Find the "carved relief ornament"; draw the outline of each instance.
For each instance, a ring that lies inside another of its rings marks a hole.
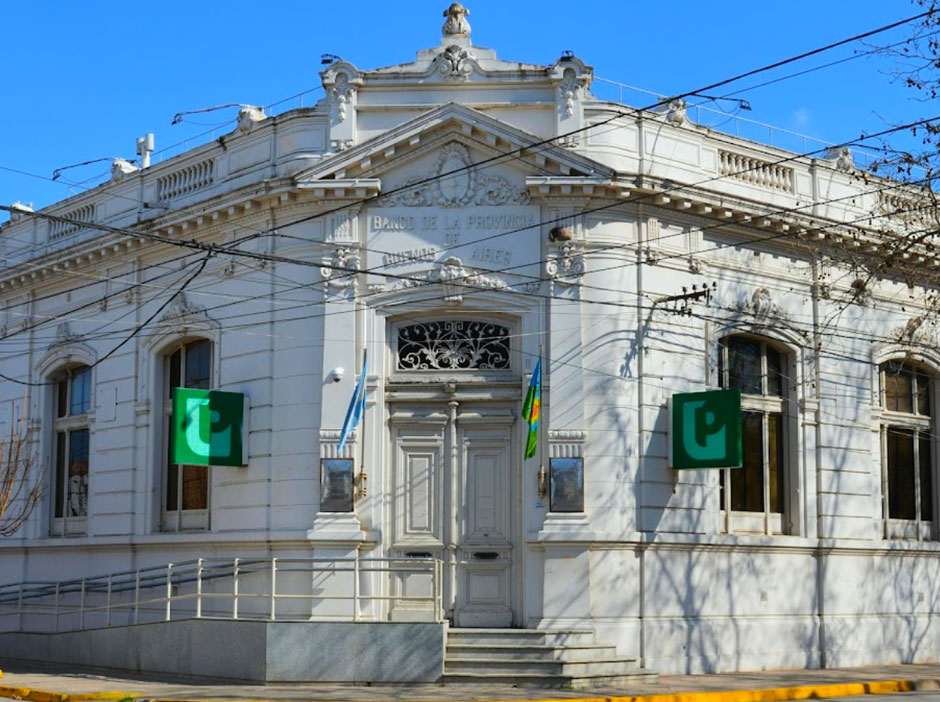
[[[454,2],[442,13],[446,20],[442,28],[442,35],[445,37],[468,37],[472,28],[466,18],[471,13],[459,2]]]
[[[386,206],[438,207],[455,208],[471,205],[529,204],[530,199],[527,191],[514,189],[505,179],[498,176],[480,176],[472,165],[467,147],[452,141],[442,148],[435,167],[428,173],[410,178],[394,192],[382,198],[381,205]]]
[[[447,80],[458,81],[467,81],[474,69],[474,57],[465,49],[455,45],[448,47],[434,59],[435,71]]]
[[[585,265],[582,245],[577,242],[566,241],[559,246],[554,248],[554,252],[550,254],[545,264],[545,273],[553,282],[567,286],[578,284],[585,272]]]
[[[755,290],[749,298],[738,302],[735,306],[736,311],[745,317],[746,321],[758,328],[774,328],[785,329],[795,332],[803,337],[808,336],[806,332],[794,326],[789,317],[773,299],[769,290],[763,286]]]
[[[939,337],[937,320],[922,316],[916,316],[909,319],[905,324],[898,327],[888,334],[888,338],[894,340],[898,343],[922,346],[926,346],[932,349],[937,347]]]
[[[489,274],[475,268],[464,266],[460,257],[448,257],[435,268],[421,275],[416,273],[414,277],[397,280],[391,290],[400,290],[415,287],[422,287],[435,283],[441,284],[444,294],[443,299],[448,305],[455,306],[462,304],[464,293],[482,290],[499,290],[509,292],[517,292],[511,283],[500,276]],[[532,281],[521,285],[520,290],[529,294],[537,292],[541,281]]]
[[[324,283],[324,289],[328,292],[332,289],[336,291],[344,291],[348,289],[355,293],[357,286],[357,273],[359,269],[360,257],[358,250],[347,247],[339,247],[331,255],[323,258],[323,265],[319,270]]]

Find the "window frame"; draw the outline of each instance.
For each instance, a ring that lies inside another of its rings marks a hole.
[[[389,319],[387,330],[387,345],[388,351],[387,370],[389,382],[394,383],[420,382],[427,379],[438,378],[443,374],[452,376],[456,379],[470,381],[488,381],[497,382],[514,380],[522,367],[520,352],[517,343],[518,319],[501,314],[483,315],[479,313],[462,313],[456,311],[452,314],[417,314]],[[469,368],[465,369],[415,369],[399,368],[399,334],[402,329],[417,325],[441,324],[454,322],[465,323],[495,324],[507,330],[506,341],[508,349],[508,363],[506,368],[492,369]]]
[[[84,363],[65,367],[52,374],[51,413],[52,438],[50,447],[51,465],[50,471],[52,487],[50,498],[50,536],[57,537],[80,536],[87,534],[90,489],[91,459],[91,427],[94,404],[94,380],[92,367]],[[87,454],[83,485],[78,497],[80,501],[84,495],[84,514],[73,516],[68,515],[68,508],[71,501],[69,466],[69,457],[71,450],[72,435],[82,431],[87,433]],[[87,373],[87,405],[80,411],[73,414],[73,380],[83,373]],[[63,388],[65,392],[64,403],[64,414],[59,414]],[[62,463],[61,484],[60,483],[59,462],[61,458]],[[65,438],[60,450],[59,439],[60,435]]]
[[[732,492],[730,488],[735,471],[745,471],[744,467],[719,469],[719,516],[721,531],[728,534],[755,534],[771,536],[789,535],[793,533],[794,513],[792,482],[797,455],[792,447],[793,427],[791,412],[795,383],[794,358],[792,350],[775,339],[756,334],[733,332],[720,336],[718,344],[718,386],[724,389],[730,388],[730,365],[729,342],[737,339],[759,344],[761,395],[741,392],[742,426],[745,413],[759,413],[761,417],[761,431],[762,511],[732,510]],[[778,493],[783,506],[779,512],[771,509],[770,440],[771,417],[780,416],[780,430],[776,440],[778,451]],[[779,355],[780,395],[770,393],[768,348]],[[742,449],[745,437],[742,429]]]
[[[888,539],[924,541],[937,541],[940,537],[938,532],[936,511],[938,502],[937,459],[938,448],[934,436],[937,430],[936,412],[938,393],[937,373],[931,368],[906,357],[898,358],[883,359],[878,365],[878,400],[880,405],[879,438],[881,465],[881,517],[883,538]],[[890,493],[889,434],[893,429],[911,433],[914,489],[914,519],[895,518],[890,516]],[[911,374],[911,412],[888,409],[888,391],[886,379],[887,368],[893,364]],[[920,459],[921,443],[925,437],[929,443],[928,469],[931,480],[931,519],[922,520],[923,490]],[[929,384],[926,394],[929,414],[922,414],[918,405],[918,383],[921,378],[926,378]]]
[[[190,337],[177,341],[165,349],[159,358],[162,368],[160,395],[162,406],[162,422],[159,521],[160,531],[167,533],[193,532],[208,531],[211,526],[211,473],[208,466],[194,466],[170,463],[170,449],[172,421],[172,389],[177,386],[172,383],[172,360],[175,353],[180,353],[179,368],[180,387],[191,387],[186,384],[186,348],[197,343],[208,343],[209,368],[206,376],[208,389],[215,387],[216,354],[216,343],[213,339],[202,337]],[[185,472],[194,470],[205,472],[205,508],[182,509]],[[171,497],[169,484],[172,465],[176,467],[176,509],[170,509],[168,503]]]

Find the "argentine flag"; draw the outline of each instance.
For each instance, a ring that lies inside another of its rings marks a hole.
[[[349,405],[342,428],[338,449],[338,453],[342,452],[349,434],[359,423],[365,411],[366,395],[365,379],[367,374],[367,361],[364,354],[362,370],[357,384]]]

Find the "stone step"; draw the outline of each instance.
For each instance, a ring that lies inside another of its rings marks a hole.
[[[447,684],[511,685],[518,687],[565,688],[579,689],[600,688],[613,688],[636,683],[655,683],[658,678],[657,674],[639,669],[629,674],[585,677],[575,677],[563,675],[553,676],[525,673],[503,674],[465,673],[457,674],[445,673],[441,682]]]
[[[450,628],[447,634],[448,643],[473,644],[526,644],[564,646],[571,645],[585,645],[594,643],[594,633],[589,630],[573,630],[559,631],[524,629],[460,629]]]
[[[627,658],[615,658],[587,661],[569,662],[557,660],[483,660],[476,658],[460,658],[449,656],[445,659],[444,674],[473,674],[496,675],[535,674],[548,677],[562,676],[571,678],[623,675],[629,675],[637,670],[635,660]]]
[[[616,657],[616,647],[597,644],[580,644],[561,647],[557,646],[534,644],[492,644],[460,643],[448,642],[447,655],[465,659],[514,660],[541,660],[586,661],[597,659],[607,659]]]

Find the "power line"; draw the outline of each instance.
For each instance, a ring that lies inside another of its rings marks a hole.
[[[323,263],[316,263],[256,252],[246,252],[228,247],[200,243],[194,239],[187,241],[179,240],[150,233],[124,229],[96,223],[81,223],[82,225],[125,236],[148,239],[176,246],[222,254],[242,256],[261,260],[319,267],[337,271],[351,275],[374,272],[385,267],[385,264],[369,269],[360,269]],[[545,224],[565,221],[567,217],[562,216],[474,240],[450,247],[444,247],[445,251],[544,226]],[[716,176],[691,184],[678,185],[662,192],[670,192],[674,190],[694,187],[752,170],[764,165],[747,168],[742,171]],[[637,202],[652,196],[645,194],[639,198],[617,201],[596,207],[583,210],[580,214],[583,215]],[[886,134],[933,121],[936,117],[894,127],[863,137],[863,139],[877,138]],[[76,220],[40,212],[26,212],[27,215],[72,224],[79,223]],[[776,165],[817,153],[821,150],[815,150],[804,154],[797,154],[779,159],[771,164]],[[385,276],[421,283],[428,282],[421,279],[384,272]],[[0,209],[12,211],[16,208],[0,205]],[[297,222],[278,225],[284,227],[291,226]],[[248,238],[263,236],[263,233],[257,233]],[[369,251],[368,247],[360,247],[361,250]],[[511,270],[517,266],[501,270]],[[607,248],[620,248],[616,246]]]
[[[194,273],[180,286],[176,292],[169,297],[144,321],[135,327],[133,331],[99,359],[88,365],[88,370],[95,367],[110,357],[135,337],[139,332],[150,324],[173,300],[177,298],[196,277],[201,273],[212,254],[208,253],[202,260],[200,265]],[[54,384],[53,381],[36,382],[19,380],[0,373],[1,378],[17,384],[29,386],[46,386]]]

